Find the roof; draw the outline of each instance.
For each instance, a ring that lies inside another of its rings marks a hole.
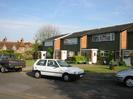
[[[74,38],[81,37],[83,34],[83,32],[75,32],[66,37],[64,38]]]
[[[12,49],[14,45],[17,49],[20,47],[26,47],[24,46],[29,45],[30,48],[32,45],[30,42],[23,42],[25,43],[18,42],[4,41],[0,41],[0,49],[4,47],[2,46],[6,46],[7,49]]]
[[[61,34],[63,35],[59,35],[52,37],[51,37],[45,40],[46,41],[51,41],[52,40],[53,41],[58,38],[63,36],[67,34]]]
[[[107,27],[94,29],[82,31],[76,32],[73,33],[68,35],[66,34],[55,36],[47,39],[44,41],[54,40],[60,37],[64,36],[66,37],[62,37],[66,39],[67,38],[75,38],[83,36],[85,34],[91,35],[96,34],[104,33],[115,32],[120,32],[126,30],[130,31],[128,32],[133,31],[133,23],[127,23],[129,24],[118,25]],[[68,36],[65,36],[66,35]]]
[[[64,38],[71,38],[84,36],[82,35],[85,33],[89,35],[103,33],[115,32],[119,32],[123,31],[127,29],[130,31],[133,31],[133,23],[129,23],[129,24],[118,25],[107,27],[94,29],[88,30],[77,32],[75,32],[70,35]]]
[[[86,32],[87,32],[88,35],[96,34],[103,33],[116,32],[121,32],[125,30],[131,30],[129,31],[133,30],[133,23],[129,23],[129,24],[118,25],[114,26],[101,28],[89,30],[87,31],[83,31]]]
[[[14,45],[17,49],[19,46],[19,44],[15,42],[6,42],[0,41],[0,49],[4,47],[2,46],[6,46],[7,49],[12,49],[12,48]]]

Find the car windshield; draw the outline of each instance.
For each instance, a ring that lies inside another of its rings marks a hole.
[[[63,60],[57,60],[58,64],[62,67],[70,67],[72,66],[68,64]]]
[[[16,59],[15,55],[7,54],[6,54],[1,57],[4,59]]]

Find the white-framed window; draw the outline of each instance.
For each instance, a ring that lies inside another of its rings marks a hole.
[[[67,39],[64,39],[64,45],[71,45],[78,44],[78,38],[71,38]]]
[[[110,41],[114,41],[115,39],[115,33],[103,33],[105,34],[101,34],[93,35],[92,38],[92,42],[97,42]]]
[[[53,46],[53,41],[46,41],[44,44],[44,46]]]

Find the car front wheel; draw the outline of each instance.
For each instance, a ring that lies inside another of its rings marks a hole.
[[[2,67],[1,68],[1,72],[4,73],[6,72],[6,68]]]
[[[125,85],[128,87],[133,87],[133,78],[130,77],[125,80]]]
[[[35,78],[40,78],[41,76],[40,72],[38,71],[37,70],[34,74]]]
[[[62,78],[63,78],[64,81],[69,81],[70,80],[70,76],[68,74],[64,74]]]

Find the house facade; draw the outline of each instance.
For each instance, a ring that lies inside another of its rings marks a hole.
[[[129,61],[129,55],[130,53],[133,49],[132,41],[133,37],[133,23],[129,23],[129,24],[118,25],[114,26],[101,28],[89,30],[77,32],[71,34],[66,36],[59,39],[55,42],[55,40],[53,40],[54,42],[49,44],[54,44],[53,48],[55,49],[67,51],[67,57],[71,57],[75,55],[81,55],[90,56],[88,57],[91,58],[91,61],[93,57],[97,56],[98,51],[103,57],[107,55],[110,51],[114,52],[114,55],[115,59],[119,59],[121,58],[125,60],[125,61]],[[55,56],[56,56],[56,54],[54,54]],[[97,60],[97,58],[94,59]]]
[[[114,55],[115,59],[119,59],[121,58],[128,61],[130,59],[128,59],[130,54],[133,49],[132,41],[133,37],[133,23],[130,24],[119,25],[115,26],[109,27],[97,29],[92,30],[88,31],[87,30],[88,34],[87,37],[88,35],[87,43],[88,41],[87,47],[88,49],[93,48],[95,48],[99,50],[103,56],[106,56],[107,55],[109,51],[113,51],[114,53]]]

